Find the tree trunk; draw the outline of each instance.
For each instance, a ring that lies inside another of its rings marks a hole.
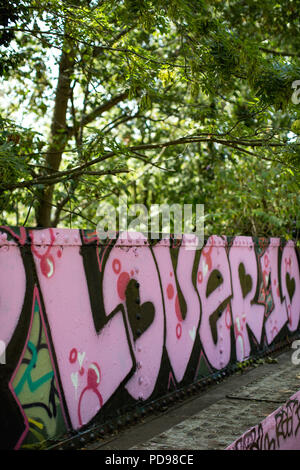
[[[67,109],[70,96],[71,77],[74,69],[74,52],[69,44],[64,43],[60,59],[58,80],[57,84],[54,107],[51,128],[49,143],[46,159],[46,166],[56,171],[59,170],[64,150],[68,140],[68,136],[66,124]],[[40,191],[38,206],[36,210],[36,221],[38,227],[51,227],[51,214],[54,185],[45,188]]]

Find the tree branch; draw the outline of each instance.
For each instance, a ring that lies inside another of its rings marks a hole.
[[[109,100],[95,108],[92,112],[82,117],[82,119],[80,125],[82,127],[84,127],[93,121],[98,117],[102,115],[104,112],[108,111],[112,108],[117,104],[125,100],[128,96],[129,95],[129,91],[124,91],[126,92],[120,93],[121,94],[115,96]],[[74,134],[75,130],[74,128],[69,128],[68,131],[68,135],[70,136]]]
[[[212,134],[204,133],[197,136],[187,136],[175,140],[152,144],[144,144],[128,147],[124,149],[124,153],[136,152],[149,150],[164,149],[171,146],[186,145],[193,143],[217,143],[229,147],[234,148],[239,151],[269,161],[275,161],[283,165],[287,164],[275,158],[270,158],[250,152],[246,147],[265,147],[269,149],[272,147],[286,147],[286,144],[272,141],[259,139],[260,140],[230,139],[226,138],[228,134]],[[106,160],[120,153],[120,151],[111,151],[99,157],[94,159],[81,165],[69,170],[55,172],[48,176],[44,176],[14,184],[1,184],[1,191],[9,190],[41,184],[50,185],[60,182],[65,178],[68,179],[84,174],[88,168],[98,163],[102,163]],[[127,172],[123,169],[121,170],[109,170],[97,172],[101,176],[109,174],[113,175],[120,172]],[[288,165],[298,171],[300,170],[290,165]]]
[[[295,52],[279,51],[276,50],[263,47],[259,47],[259,49],[263,52],[269,53],[270,54],[277,55],[285,57],[300,57],[300,55],[299,54]]]

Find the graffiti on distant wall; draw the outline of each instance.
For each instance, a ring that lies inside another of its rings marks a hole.
[[[264,420],[256,426],[246,432],[229,446],[226,450],[299,450],[300,448],[299,438],[300,424],[300,392],[297,392],[281,407],[271,414]]]
[[[143,401],[149,401],[224,368],[237,361],[242,361],[258,351],[298,332],[300,312],[300,287],[299,254],[293,242],[284,242],[277,239],[253,239],[249,237],[210,237],[201,251],[185,249],[185,237],[177,247],[173,239],[148,240],[143,234],[133,243],[124,232],[115,240],[99,240],[92,231],[59,229],[33,229],[0,227],[0,339],[6,346],[6,362],[0,365],[0,389],[1,443],[5,448],[26,448],[95,422],[100,422]]]

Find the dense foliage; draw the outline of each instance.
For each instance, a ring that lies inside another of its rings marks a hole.
[[[119,196],[126,194],[129,203],[159,204],[166,203],[204,203],[207,233],[284,236],[298,236],[300,225],[300,151],[300,100],[295,100],[295,81],[300,80],[299,1],[229,0],[115,0],[47,0],[0,0],[0,68],[1,80],[0,103],[0,195],[1,223],[53,226],[94,227],[97,223],[97,208],[103,200],[117,205]]]

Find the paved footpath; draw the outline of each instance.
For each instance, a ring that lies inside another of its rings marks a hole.
[[[209,387],[206,391],[201,393],[171,407],[163,413],[146,417],[144,421],[106,439],[97,441],[84,448],[90,450],[219,450],[224,449],[250,428],[256,425],[288,400],[290,396],[297,392],[300,388],[300,366],[293,365],[291,359],[293,350],[291,349],[276,357],[275,362],[264,359],[262,364],[255,368],[251,368],[242,374],[236,374],[227,378],[220,383]]]

